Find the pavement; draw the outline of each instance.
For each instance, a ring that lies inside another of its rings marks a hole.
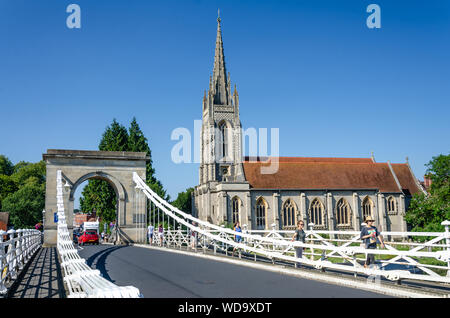
[[[7,298],[65,298],[65,291],[64,289],[62,273],[58,259],[56,247],[52,247],[50,248],[42,248],[36,252],[36,253],[30,261],[24,268],[11,286],[8,291]]]

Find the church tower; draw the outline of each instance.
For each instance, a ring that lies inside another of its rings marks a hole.
[[[244,182],[244,178],[242,166],[242,141],[241,124],[239,116],[239,96],[235,85],[233,93],[231,95],[231,85],[230,74],[226,72],[221,26],[220,14],[217,20],[217,33],[215,51],[213,72],[210,78],[208,92],[204,91],[202,112],[201,151],[201,159],[199,173],[199,180],[201,185],[210,182]]]

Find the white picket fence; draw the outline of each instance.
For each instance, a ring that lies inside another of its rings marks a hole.
[[[67,226],[64,209],[63,198],[62,180],[61,171],[57,170],[57,190],[58,224],[57,249],[61,259],[65,282],[69,293],[68,298],[138,298],[142,296],[137,288],[132,286],[118,286],[107,280],[102,277],[100,271],[91,269],[86,263],[84,259],[79,256],[78,251],[73,245],[73,241]]]
[[[10,230],[6,232],[0,229],[0,296],[5,296],[8,290],[7,286],[14,281],[34,254],[42,245],[42,234],[40,231],[33,229],[19,229],[18,231]],[[9,239],[4,240],[5,236]]]

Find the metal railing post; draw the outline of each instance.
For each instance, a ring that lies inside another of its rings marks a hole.
[[[4,278],[6,279],[8,270],[6,266],[7,266],[6,260],[5,245],[1,243],[3,243],[3,237],[6,233],[5,231],[1,230],[0,231],[0,295],[2,295],[6,294],[7,290],[6,286],[4,284]],[[6,275],[4,275],[4,271],[6,271]]]
[[[206,235],[203,235],[203,253],[206,253]],[[206,227],[204,226],[202,227],[204,231],[206,231]]]
[[[447,250],[450,254],[450,234],[449,230],[450,222],[449,220],[446,220],[441,223],[445,228],[445,239],[447,247]],[[450,277],[450,258],[447,263],[447,277]]]
[[[16,231],[11,229],[7,233],[9,236],[9,248],[7,253],[8,269],[9,270],[11,279],[16,279],[17,277],[16,264],[16,258],[15,235]]]
[[[23,237],[23,231],[25,230],[20,229],[18,231],[17,229],[16,248],[16,255],[17,263],[16,263],[19,270],[22,270],[24,266],[23,261],[23,249],[22,245]]]
[[[309,249],[311,250],[311,254],[310,258],[313,262],[314,260],[314,250],[313,248]],[[314,230],[314,228],[315,224],[311,222],[311,223],[308,224],[312,233]],[[314,243],[313,238],[313,234],[311,234],[310,240],[310,244],[313,245]]]

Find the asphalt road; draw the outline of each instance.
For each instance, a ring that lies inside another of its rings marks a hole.
[[[312,297],[331,298],[335,297],[344,298],[377,298],[385,296],[360,290],[328,284],[252,268],[168,252],[129,246],[93,245],[84,247],[79,252],[80,256],[86,259],[88,264],[94,269],[100,270],[105,278],[120,286],[127,286],[131,285],[137,287],[146,298],[288,298],[308,298]]]

